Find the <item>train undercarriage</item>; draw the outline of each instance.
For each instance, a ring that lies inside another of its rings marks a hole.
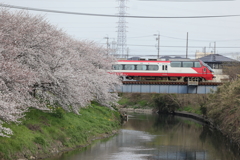
[[[183,82],[187,82],[191,81],[198,82],[205,82],[206,80],[204,78],[200,77],[169,77],[165,76],[167,77],[153,76],[121,76],[122,81],[162,81]]]

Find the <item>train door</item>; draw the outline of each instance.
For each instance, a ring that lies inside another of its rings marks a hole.
[[[159,65],[162,75],[163,76],[167,76],[168,75],[168,71],[169,65],[167,63],[163,63]]]
[[[203,69],[203,74],[207,74],[207,70],[205,66]]]
[[[204,66],[203,69],[202,74],[203,72],[203,77],[206,78],[207,76],[207,67]]]
[[[203,62],[201,61],[203,65],[203,71],[202,69],[203,76],[206,80],[208,78],[209,70],[213,75],[214,70],[213,72],[212,68]]]

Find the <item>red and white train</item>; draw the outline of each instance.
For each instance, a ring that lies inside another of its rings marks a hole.
[[[206,64],[200,60],[192,60],[164,61],[158,61],[136,60],[119,60],[113,66],[113,70],[111,71],[118,74],[122,77],[123,81],[132,80],[164,80],[183,81],[187,82],[188,81],[204,81],[213,80],[213,78],[215,78],[213,74],[213,70]]]

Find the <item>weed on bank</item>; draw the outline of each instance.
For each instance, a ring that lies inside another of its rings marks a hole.
[[[5,125],[13,130],[14,135],[9,138],[5,137],[0,137],[0,159],[14,159],[23,158],[27,159],[34,158],[45,157],[50,154],[55,152],[72,149],[80,146],[84,146],[88,144],[93,140],[99,138],[104,135],[111,134],[113,130],[119,129],[120,123],[120,116],[117,111],[113,111],[106,107],[101,106],[97,104],[93,104],[90,106],[85,108],[81,108],[80,115],[73,114],[75,113],[66,112],[60,107],[51,113],[38,110],[32,109],[27,113],[21,124],[18,125],[14,124],[9,124]]]

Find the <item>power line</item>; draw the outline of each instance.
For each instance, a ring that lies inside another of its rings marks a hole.
[[[174,2],[194,2],[192,1],[197,2],[207,2],[220,1],[234,1],[232,0],[138,0],[141,1],[161,1]]]
[[[141,38],[150,37],[154,37],[151,35],[146,35],[148,36],[144,36],[132,37],[127,37],[130,38]]]
[[[134,18],[142,18],[163,19],[187,19],[204,18],[221,18],[232,17],[236,17],[240,16],[240,14],[232,15],[222,15],[204,16],[170,16],[133,16],[121,15],[117,15],[99,14],[89,13],[71,12],[67,11],[53,10],[44,9],[28,7],[19,6],[3,4],[0,4],[0,6],[5,7],[17,9],[21,9],[34,11],[47,12],[53,13],[66,14],[78,15],[87,16],[92,16],[109,17],[117,17]]]
[[[128,46],[138,46],[153,47],[157,47],[154,45],[140,45],[128,44]],[[164,47],[179,48],[185,48],[186,46],[162,46],[160,47]],[[226,46],[222,47],[215,47],[218,48],[240,48],[240,47]],[[201,48],[204,46],[188,46],[190,48]]]
[[[198,41],[209,42],[214,41],[221,42],[236,41],[240,41],[240,39],[236,39],[222,40],[207,40],[193,39],[189,39],[190,42],[190,40],[193,41]],[[177,39],[186,41],[186,37],[185,39],[183,38],[174,37],[170,36],[162,35],[160,34],[161,37],[164,37],[172,39]],[[145,35],[147,36],[144,36],[130,37],[127,38],[141,38],[150,37],[154,37],[151,35]]]
[[[159,36],[173,39],[185,40],[184,41],[187,39],[174,37],[169,36],[161,35]],[[240,39],[234,39],[230,40],[217,40],[218,42],[231,41],[240,41]],[[199,41],[208,42],[212,40],[200,40],[194,39],[190,39],[188,40],[195,41]]]
[[[154,54],[131,54],[128,56],[135,56],[142,57],[140,56],[149,57],[156,57],[156,55]],[[164,54],[163,56],[162,54],[162,58],[164,56],[172,56],[170,57],[179,56],[184,57],[187,55],[183,54]],[[234,54],[240,54],[240,53],[217,53],[219,54],[227,56],[230,56]],[[194,52],[193,54],[189,54],[188,56],[193,57],[197,56],[196,55]]]

